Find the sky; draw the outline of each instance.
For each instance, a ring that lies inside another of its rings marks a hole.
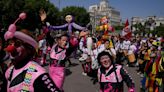
[[[130,18],[134,17],[138,16],[136,17],[146,18],[147,16],[151,16],[164,17],[164,0],[107,0],[109,1],[109,5],[113,7],[117,10],[120,11],[120,15],[122,20],[130,19]],[[88,10],[90,5],[99,4],[99,3],[101,0],[49,0],[54,4],[55,4],[56,7],[60,8],[60,10],[65,7],[68,6],[77,6],[84,7]],[[60,1],[60,5],[59,2],[59,1]]]

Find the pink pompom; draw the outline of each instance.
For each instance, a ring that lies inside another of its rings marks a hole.
[[[16,25],[15,24],[11,24],[8,29],[8,31],[13,32],[17,31],[16,30]]]
[[[20,19],[24,20],[26,17],[26,13],[21,13],[19,16]]]
[[[9,31],[7,31],[4,36],[5,40],[7,40],[14,37],[14,33]]]

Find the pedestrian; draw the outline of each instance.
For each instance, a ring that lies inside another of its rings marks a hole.
[[[98,78],[100,85],[100,92],[123,92],[123,82],[125,81],[128,87],[128,92],[134,92],[134,87],[135,89],[134,83],[131,78],[128,74],[126,70],[120,65],[114,64],[112,56],[108,53],[110,52],[102,51],[104,52],[99,53],[97,59],[98,59],[98,63],[101,65],[99,69],[98,70]]]

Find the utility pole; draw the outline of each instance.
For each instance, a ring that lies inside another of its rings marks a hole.
[[[59,11],[60,9],[60,4],[61,4],[60,0],[58,1],[59,5]]]

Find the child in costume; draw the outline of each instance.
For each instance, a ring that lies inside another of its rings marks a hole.
[[[55,84],[49,76],[45,69],[35,62],[31,60],[36,52],[37,47],[38,43],[27,33],[29,33],[28,30],[24,30],[18,31],[16,33],[16,27],[15,23],[19,20],[21,19],[22,20],[26,18],[26,14],[25,13],[21,13],[19,16],[19,18],[14,23],[9,26],[8,30],[5,34],[4,36],[5,40],[7,40],[12,39],[12,43],[7,46],[6,51],[8,51],[10,53],[10,57],[12,57],[12,61],[13,65],[7,69],[5,75],[7,83],[6,89],[7,87],[7,92],[62,92],[56,86]]]

